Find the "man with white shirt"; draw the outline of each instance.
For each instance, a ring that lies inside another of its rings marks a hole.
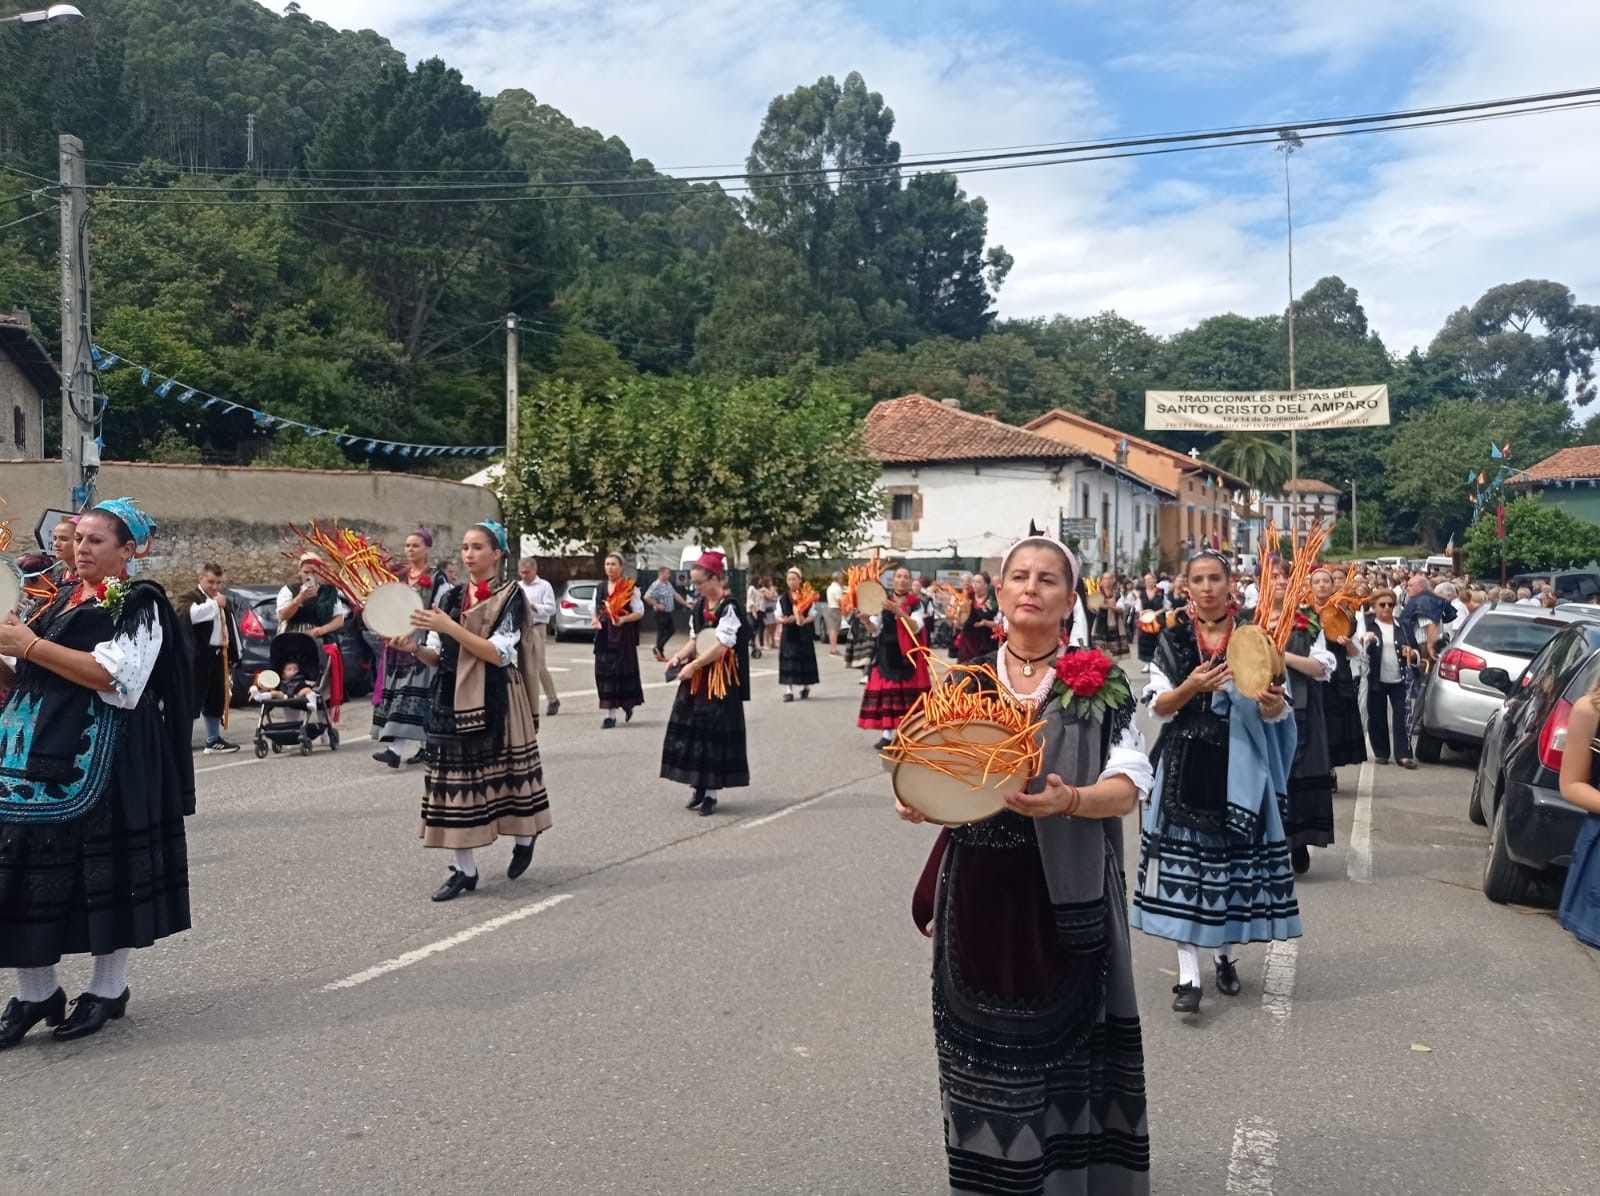
[[[518,569],[520,583],[531,610],[533,634],[543,642],[550,619],[556,613],[557,603],[551,584],[539,576],[537,559],[531,556],[521,558]],[[550,696],[545,713],[550,716],[558,715],[561,705],[553,679],[546,663],[547,653],[541,648],[537,655],[541,665],[539,679],[542,691]]]
[[[177,598],[173,605],[181,621],[186,615],[193,634],[193,668],[195,708],[191,717],[204,719],[206,738],[204,754],[225,754],[239,751],[239,746],[223,739],[231,691],[230,661],[237,646],[237,628],[224,591],[224,570],[220,564],[207,563],[200,569],[197,588]]]

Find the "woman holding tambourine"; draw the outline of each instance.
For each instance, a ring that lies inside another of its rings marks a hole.
[[[1143,1056],[1123,887],[1122,816],[1132,811],[1152,777],[1128,679],[1104,653],[1061,643],[1060,628],[1074,606],[1077,562],[1060,542],[1040,535],[1021,541],[1007,553],[999,577],[999,604],[1008,622],[1001,652],[984,657],[978,683],[1031,722],[1041,722],[1039,767],[1031,780],[1010,790],[999,813],[941,833],[913,900],[917,925],[933,939],[933,1009],[950,1187],[958,1191],[1148,1193],[1149,1154]],[[907,822],[925,821],[912,789],[896,770],[897,811]]]
[[[690,609],[690,642],[668,662],[668,677],[680,681],[663,743],[660,776],[692,787],[688,808],[708,817],[716,811],[721,789],[750,785],[744,707],[750,696],[750,645],[755,626],[726,587],[726,563],[722,552],[705,551],[690,570],[698,597]]]
[[[921,605],[912,593],[912,573],[903,565],[893,572],[892,590],[877,613],[858,610],[875,637],[875,654],[858,715],[858,727],[880,731],[879,748],[886,746],[919,695],[928,690],[931,681],[926,660],[927,637]],[[858,588],[858,604],[867,583]]]
[[[1144,697],[1163,727],[1152,756],[1156,767],[1151,803],[1145,817],[1131,925],[1178,944],[1179,976],[1172,1008],[1185,1015],[1198,1012],[1201,994],[1198,949],[1214,949],[1217,991],[1232,997],[1242,991],[1236,968],[1236,944],[1299,937],[1301,926],[1287,844],[1279,808],[1295,753],[1296,727],[1282,684],[1262,684],[1257,698],[1247,698],[1234,683],[1228,656],[1239,612],[1230,598],[1230,565],[1222,553],[1202,549],[1185,566],[1190,600],[1160,635]],[[1237,629],[1241,638],[1260,635],[1254,625]]]
[[[425,756],[427,715],[434,670],[413,656],[385,647],[380,660],[380,689],[373,702],[371,740],[382,745],[372,758],[393,768],[423,763]],[[421,526],[406,537],[404,544],[405,566],[397,579],[417,593],[423,607],[436,606],[450,588],[442,568],[431,564],[430,555],[434,545],[432,533]],[[403,760],[394,745],[402,741],[416,744],[415,751]]]
[[[451,588],[439,604],[411,612],[412,635],[391,640],[389,646],[435,668],[428,710],[428,741],[420,833],[424,847],[452,850],[455,862],[432,900],[443,903],[475,890],[479,881],[476,851],[507,835],[514,840],[507,878],[518,879],[530,866],[537,836],[553,825],[537,739],[536,707],[541,640],[525,631],[531,611],[517,580],[496,584],[508,541],[503,525],[489,520],[465,530],[460,550],[466,582]]]

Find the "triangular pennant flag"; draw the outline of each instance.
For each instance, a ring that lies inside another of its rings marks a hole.
[[[178,402],[186,404],[194,397],[196,393],[194,389],[191,388],[186,390],[178,396]]]

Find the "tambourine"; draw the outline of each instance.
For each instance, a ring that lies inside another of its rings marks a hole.
[[[270,692],[278,689],[281,683],[281,677],[277,672],[271,669],[264,669],[257,674],[254,682],[255,688],[263,692]]]
[[[1342,607],[1331,604],[1320,612],[1321,626],[1326,639],[1330,642],[1348,638],[1353,634],[1354,624],[1351,615]]]
[[[968,757],[939,751],[940,745],[963,745],[980,748],[1002,744],[1013,738],[1015,733],[995,723],[972,722],[928,731],[912,715],[900,727],[900,736],[925,748],[914,758],[903,760],[893,766],[892,783],[898,801],[922,814],[928,822],[946,826],[966,825],[992,817],[1004,808],[1005,797],[1023,790],[1030,779],[1025,771],[992,770],[985,776],[982,768]]]
[[[385,639],[393,639],[408,636],[415,630],[410,621],[411,613],[424,609],[422,599],[411,586],[397,581],[379,585],[368,594],[362,606],[362,620],[367,628]]]
[[[694,638],[694,658],[697,659],[720,645],[715,626],[707,626],[697,633]],[[665,680],[671,682],[679,679],[679,675],[683,666],[676,665],[666,669]]]
[[[1097,614],[1103,610],[1105,603],[1105,596],[1097,589],[1087,593],[1086,606],[1090,613]]]
[[[0,557],[0,618],[9,615],[20,608],[24,594],[23,586],[24,582],[22,571],[10,558]]]
[[[1242,696],[1257,701],[1266,694],[1269,688],[1283,677],[1285,667],[1283,655],[1266,631],[1255,624],[1246,624],[1235,628],[1228,642],[1226,657],[1235,687]]]
[[[1162,612],[1154,609],[1149,609],[1141,612],[1139,619],[1139,627],[1142,633],[1156,634],[1160,632],[1162,620]]]
[[[865,580],[857,584],[855,598],[857,611],[865,617],[875,617],[881,614],[887,605],[887,592],[880,582]]]

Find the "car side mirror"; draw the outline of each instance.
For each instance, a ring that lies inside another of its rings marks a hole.
[[[1512,680],[1507,670],[1497,667],[1489,667],[1480,671],[1478,676],[1481,683],[1502,693],[1509,695],[1514,688]]]

